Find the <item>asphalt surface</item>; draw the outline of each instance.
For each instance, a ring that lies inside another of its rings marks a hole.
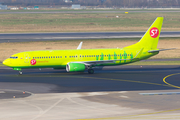
[[[64,70],[41,69],[41,71],[37,69],[29,69],[23,70],[23,75],[18,75],[18,71],[13,71],[12,69],[4,67],[0,67],[0,88],[3,89],[18,90],[23,91],[27,91],[31,93],[61,93],[78,92],[82,92],[115,91],[126,91],[149,90],[159,90],[172,89],[172,87],[166,86],[162,79],[167,75],[180,72],[180,65],[168,66],[131,66],[104,67],[101,71],[100,67],[95,69],[95,74],[88,74],[86,70],[84,73],[68,73]],[[180,86],[180,81],[177,81],[178,75],[177,78],[170,81],[175,85]],[[150,84],[154,82],[156,84]],[[154,85],[159,84],[161,85]],[[148,82],[147,83],[142,82]]]
[[[43,69],[40,71],[37,69],[31,69],[23,70],[23,75],[18,75],[18,71],[14,71],[6,67],[0,67],[0,119],[5,120],[10,120],[14,119],[23,120],[47,120],[54,119],[71,120],[75,119],[82,120],[92,120],[109,119],[113,120],[124,119],[173,119],[180,119],[180,106],[179,102],[180,98],[179,93],[180,83],[179,79],[180,75],[180,65],[152,66],[138,66],[128,65],[126,66],[116,66],[112,67],[96,68],[94,74],[88,74],[87,71],[80,73],[68,73],[64,70]]]
[[[56,40],[68,40],[85,39],[98,39],[115,38],[140,38],[146,33],[144,32],[76,32],[72,33],[14,33],[4,34],[0,34],[0,43],[7,42],[20,42],[37,41]],[[180,31],[164,31],[163,33],[162,31],[160,37],[180,37]]]

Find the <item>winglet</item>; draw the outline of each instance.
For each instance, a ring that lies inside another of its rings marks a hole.
[[[82,45],[83,42],[81,42],[77,48],[77,49],[81,49]]]

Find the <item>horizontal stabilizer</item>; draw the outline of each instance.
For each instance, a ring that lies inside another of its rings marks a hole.
[[[148,52],[150,53],[162,51],[170,50],[177,49],[175,48],[171,48],[169,49],[165,49],[153,50],[149,50]]]

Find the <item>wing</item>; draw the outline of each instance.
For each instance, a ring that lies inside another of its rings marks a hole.
[[[130,59],[123,59],[109,60],[105,60],[93,61],[89,61],[75,62],[70,62],[73,63],[82,63],[86,65],[91,65],[89,66],[93,65],[102,64],[111,63],[115,63],[116,61],[125,60],[130,60],[139,59],[139,57],[143,50],[143,47],[136,55],[134,58]]]

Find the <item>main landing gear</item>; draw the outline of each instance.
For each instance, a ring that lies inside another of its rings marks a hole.
[[[88,69],[88,73],[91,74],[95,73],[94,72],[94,70],[92,69]]]

